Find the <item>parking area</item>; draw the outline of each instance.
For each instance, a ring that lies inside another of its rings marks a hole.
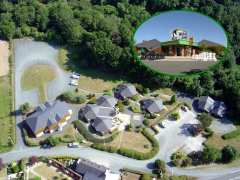
[[[203,146],[202,144],[205,140],[206,139],[201,136],[203,135],[199,135],[195,137],[191,136],[189,132],[188,131],[189,126],[193,124],[197,124],[199,122],[196,118],[196,114],[192,111],[188,110],[185,112],[179,109],[180,119],[176,121],[176,120],[165,119],[163,122],[165,128],[161,128],[159,133],[156,136],[159,141],[160,145],[161,149],[160,147],[159,157],[167,161],[170,161],[170,157],[172,153],[180,149],[188,153],[192,151],[195,151],[202,150]]]

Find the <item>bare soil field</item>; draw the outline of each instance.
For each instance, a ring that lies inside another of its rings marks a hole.
[[[9,45],[7,41],[1,41],[0,39],[0,77],[3,76],[7,75],[9,71],[9,64],[8,60],[9,54]]]
[[[164,72],[169,73],[179,73],[184,72],[199,71],[207,69],[210,66],[216,63],[215,61],[187,61],[189,60],[183,61],[185,60],[177,61],[179,60],[173,61],[174,60],[168,61],[161,61],[147,60],[142,61],[147,65],[154,69]]]

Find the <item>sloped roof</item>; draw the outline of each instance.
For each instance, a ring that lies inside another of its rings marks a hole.
[[[83,180],[105,180],[106,176],[105,174],[107,169],[103,166],[97,164],[87,160],[79,159],[76,164],[75,169],[76,172],[83,176]]]
[[[98,117],[99,118],[111,118],[115,116],[116,114],[115,109],[111,107],[107,107],[101,106],[94,104],[87,104],[83,109],[83,116],[88,120],[92,120]]]
[[[220,44],[215,42],[203,39],[204,40],[202,40],[198,43],[200,46],[203,45],[207,47],[211,47],[222,46],[222,47],[224,46]]]
[[[109,131],[113,126],[112,119],[110,118],[104,118],[100,117],[102,118],[97,117],[93,122],[92,125],[97,132],[100,132],[105,133]]]
[[[160,112],[163,108],[163,103],[161,99],[146,99],[142,101],[142,108],[147,110],[147,111],[151,113],[155,113]]]
[[[131,84],[122,84],[117,87],[117,92],[120,96],[124,98],[127,97],[125,98],[131,97],[137,94],[137,92],[135,86]]]
[[[52,102],[54,103],[47,102],[44,104],[39,105],[35,110],[36,111],[29,116],[27,118],[25,121],[29,127],[34,133],[38,131],[40,129],[44,129],[49,126],[56,123],[66,115],[70,109],[70,108],[65,102],[57,101],[59,100]]]
[[[221,117],[223,117],[226,112],[226,108],[227,110],[225,103],[221,101],[215,101],[213,110],[210,112],[216,116]]]
[[[160,41],[156,40],[158,39],[153,39],[151,40],[145,40],[140,43],[136,44],[136,47],[139,48],[145,48],[149,50],[156,49],[154,48],[159,48],[160,46]]]
[[[104,96],[99,97],[96,102],[97,105],[108,107],[114,107],[116,105],[117,101],[114,97],[106,95],[102,95]]]
[[[201,96],[198,101],[198,108],[201,110],[203,110],[207,112],[211,112],[213,109],[214,105],[214,101],[211,97],[207,96]]]

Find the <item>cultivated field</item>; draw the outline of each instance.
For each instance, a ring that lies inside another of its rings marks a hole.
[[[3,76],[7,75],[9,71],[9,64],[8,60],[9,54],[9,46],[8,42],[4,41],[1,41],[0,39],[0,77]]]
[[[177,61],[170,60],[172,61],[163,60],[165,61],[144,60],[143,62],[147,65],[154,69],[158,70],[162,72],[171,73],[179,73],[184,72],[199,71],[204,70],[208,68],[212,65],[216,63],[217,62],[211,61],[182,61],[184,60],[179,61],[175,60]]]

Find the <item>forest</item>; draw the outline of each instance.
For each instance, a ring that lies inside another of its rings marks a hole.
[[[168,87],[188,93],[195,96],[210,95],[218,99],[225,100],[228,106],[231,111],[230,115],[235,119],[240,116],[240,69],[238,63],[240,63],[240,2],[232,0],[66,0],[6,0],[0,2],[0,38],[10,40],[16,38],[29,37],[76,49],[78,53],[78,57],[75,61],[79,61],[90,67],[95,67],[100,68],[104,71],[113,72],[123,76],[130,76],[132,81],[140,83],[149,88]],[[153,71],[141,63],[136,57],[133,37],[136,30],[144,21],[156,13],[173,9],[182,10],[190,10],[200,12],[209,16],[215,19],[223,26],[227,33],[229,42],[228,48],[220,63],[213,68],[201,73],[191,74],[181,76],[171,75]]]

